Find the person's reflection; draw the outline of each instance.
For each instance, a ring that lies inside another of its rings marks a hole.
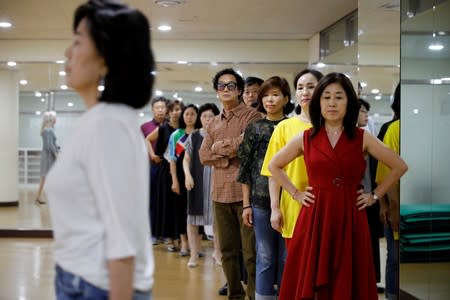
[[[380,199],[380,213],[381,219],[384,224],[384,233],[386,238],[387,250],[385,279],[386,283],[385,290],[385,295],[388,300],[394,300],[398,299],[399,287],[399,227],[400,218],[399,187],[399,181],[392,188],[388,190],[386,196]],[[394,100],[391,107],[394,112],[393,120],[384,124],[381,128],[378,137],[387,146],[399,154],[400,150],[400,86],[398,83],[394,95]],[[385,177],[390,170],[383,164],[379,163],[377,169],[375,182],[379,184]]]

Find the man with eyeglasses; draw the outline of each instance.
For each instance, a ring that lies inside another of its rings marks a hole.
[[[253,229],[248,227],[243,224],[242,216],[243,210],[249,207],[243,207],[243,198],[241,184],[236,181],[241,161],[237,158],[237,152],[246,128],[249,123],[261,119],[262,115],[252,108],[247,107],[239,99],[244,89],[244,81],[240,75],[232,69],[224,69],[216,74],[213,80],[213,85],[223,106],[221,113],[217,116],[206,129],[206,134],[199,152],[201,163],[214,166],[212,194],[215,218],[222,254],[222,264],[228,285],[228,299],[245,299],[246,294],[242,286],[239,262],[241,245],[244,263],[248,275],[247,286],[247,296],[250,300],[255,298],[255,268],[256,264],[255,241]]]

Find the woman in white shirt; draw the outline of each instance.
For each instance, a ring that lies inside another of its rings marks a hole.
[[[73,25],[74,40],[64,53],[67,59],[65,67],[67,85],[79,93],[87,106],[87,110],[77,122],[71,135],[66,141],[63,152],[48,175],[48,196],[54,235],[54,257],[56,264],[56,299],[150,299],[153,282],[154,262],[150,239],[150,227],[148,217],[148,197],[149,191],[148,156],[146,146],[138,125],[136,109],[144,107],[150,99],[153,80],[151,73],[155,65],[150,47],[149,23],[141,12],[110,0],[91,0],[76,9]]]

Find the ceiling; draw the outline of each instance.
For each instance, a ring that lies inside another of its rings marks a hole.
[[[185,0],[183,5],[175,7],[163,7],[156,4],[154,0],[130,0],[126,3],[143,11],[151,21],[152,43],[157,61],[156,89],[164,91],[164,95],[170,97],[175,93],[191,102],[215,100],[210,80],[216,72],[225,67],[235,67],[245,76],[258,76],[262,78],[278,75],[285,77],[290,81],[299,70],[318,61],[318,33],[359,8],[359,22],[361,47],[347,48],[327,59],[328,66],[322,72],[341,71],[350,75],[365,74],[365,78],[353,80],[368,82],[367,93],[376,85],[386,95],[390,95],[399,76],[399,0],[282,0],[278,1],[268,0]],[[59,90],[65,79],[58,74],[64,67],[54,61],[63,58],[64,48],[70,43],[73,12],[82,0],[0,0],[0,21],[9,21],[14,25],[8,29],[0,29],[0,45],[5,51],[0,52],[0,69],[17,70],[19,80],[26,77],[28,84],[20,87],[21,91],[29,92],[51,90]],[[370,58],[357,69],[356,65],[347,63],[357,54]],[[160,32],[155,28],[162,24],[169,24],[173,27],[171,32]],[[15,57],[17,52],[25,55],[17,55],[17,67],[6,67],[6,61]],[[202,86],[203,92],[194,92],[194,86]],[[188,60],[187,64],[176,64],[177,60]]]

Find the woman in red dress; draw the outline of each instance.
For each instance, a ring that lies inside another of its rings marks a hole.
[[[269,165],[273,178],[297,200],[303,204],[288,253],[279,299],[284,300],[300,299],[377,300],[375,272],[372,261],[371,244],[365,208],[375,203],[406,172],[407,166],[401,158],[368,132],[356,127],[359,108],[357,96],[349,79],[342,73],[330,73],[319,81],[311,100],[310,115],[313,126],[293,139],[274,157]],[[391,171],[382,183],[371,193],[364,193],[361,184],[365,169],[364,153],[370,154],[390,167]],[[305,191],[298,191],[282,169],[299,155],[304,155],[309,181]]]

